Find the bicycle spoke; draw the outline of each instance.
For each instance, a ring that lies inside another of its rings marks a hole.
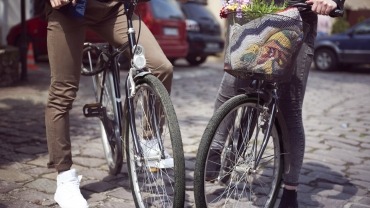
[[[178,123],[174,119],[173,115],[168,115],[165,110],[169,111],[168,106],[164,106],[165,101],[151,85],[153,80],[147,80],[148,83],[138,84],[136,92],[133,101],[133,106],[134,120],[131,125],[138,134],[135,139],[131,134],[126,138],[129,163],[128,164],[133,194],[137,207],[171,207],[182,202],[182,194],[184,190],[180,190],[183,185],[182,177],[184,164],[182,149],[182,143],[178,145],[173,145],[172,141],[181,142],[181,137],[179,137],[179,129],[175,129],[170,125]],[[139,146],[139,153],[133,148],[135,141]],[[159,82],[155,77],[155,82]]]
[[[266,147],[262,153],[262,157],[257,161],[258,154],[261,150],[262,145],[265,138],[264,131],[266,120],[263,113],[262,106],[256,105],[256,102],[246,102],[248,98],[241,96],[234,98],[236,101],[231,100],[220,108],[211,119],[210,123],[207,127],[202,139],[198,153],[207,152],[208,154],[201,154],[207,162],[203,166],[199,166],[201,158],[197,156],[196,171],[203,171],[205,175],[209,174],[206,167],[211,164],[214,159],[208,161],[210,147],[211,143],[213,149],[221,147],[220,136],[225,138],[225,144],[220,153],[220,170],[219,177],[213,182],[202,181],[203,186],[195,184],[194,190],[204,192],[204,198],[200,197],[196,198],[197,206],[218,207],[268,207],[279,187],[282,167],[281,165],[280,138],[274,125]],[[217,144],[213,146],[213,141]],[[194,178],[198,182],[199,178]]]

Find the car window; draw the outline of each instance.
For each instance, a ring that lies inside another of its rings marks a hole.
[[[183,19],[184,17],[182,12],[179,6],[175,0],[152,0],[150,1],[151,3],[152,9],[154,13],[154,16],[159,19]]]
[[[185,4],[183,8],[184,10],[184,12],[189,19],[198,20],[214,20],[215,18],[213,14],[202,5],[193,3],[187,3],[189,4]]]
[[[369,34],[370,36],[370,22],[362,24],[361,24],[357,27],[356,28],[354,31],[354,34],[358,34],[356,35],[362,34],[360,35]]]

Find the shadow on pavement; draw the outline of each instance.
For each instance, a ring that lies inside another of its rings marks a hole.
[[[128,199],[131,199],[131,191],[129,183],[129,178],[128,173],[124,173],[122,172],[115,176],[111,175],[109,175],[98,181],[90,183],[90,182],[82,186],[81,187],[81,191],[84,196],[87,200],[88,199],[92,197],[91,195],[95,193],[100,193],[113,190],[117,188],[123,188],[124,190],[130,198]],[[118,192],[116,197],[119,198],[124,197],[124,194],[119,193]],[[113,193],[109,193],[114,196],[116,194]]]
[[[44,115],[47,96],[47,92],[50,81],[49,69],[45,67],[34,71],[29,71],[28,77],[28,81],[21,81],[11,86],[0,88],[0,166],[15,162],[24,163],[37,157],[48,154],[47,149]],[[82,106],[81,102],[88,102],[86,98],[82,97],[77,99],[70,114],[71,132],[71,137],[78,135],[86,135],[86,126],[91,122],[97,122],[93,120],[87,120],[82,114]],[[92,94],[85,93],[79,93],[85,96],[94,99]]]
[[[8,99],[0,99],[0,150],[1,160],[0,164],[16,162],[21,162],[24,160],[34,159],[37,154],[46,154],[47,150],[44,121],[44,104],[36,104],[29,100],[23,100],[21,96],[19,99],[10,98]]]
[[[341,71],[350,73],[361,74],[366,74],[370,75],[370,65],[359,65],[361,64],[357,65],[350,66],[341,70]]]
[[[303,164],[302,172],[304,172],[301,176],[301,183],[300,187],[305,186],[305,190],[301,190],[298,196],[300,203],[304,203],[302,205],[313,207],[323,207],[325,206],[318,201],[332,201],[332,203],[335,207],[339,207],[340,204],[335,205],[339,201],[344,202],[356,195],[358,191],[358,189],[354,184],[350,183],[344,174],[333,170],[328,166],[321,163],[312,162],[308,162]]]

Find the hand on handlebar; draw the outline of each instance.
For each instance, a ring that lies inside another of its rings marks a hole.
[[[337,8],[337,3],[332,0],[308,0],[305,2],[309,5],[311,5],[311,10],[316,13],[318,14],[325,15],[329,15],[331,11]]]
[[[70,3],[72,3],[74,7],[76,5],[76,1],[78,0],[50,0],[51,6],[56,9],[62,8],[61,7],[66,5]]]

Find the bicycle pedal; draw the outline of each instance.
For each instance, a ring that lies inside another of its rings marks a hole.
[[[83,112],[85,117],[100,117],[101,114],[102,116],[103,109],[104,109],[102,105],[99,103],[94,103],[90,104],[85,104],[83,107]]]

